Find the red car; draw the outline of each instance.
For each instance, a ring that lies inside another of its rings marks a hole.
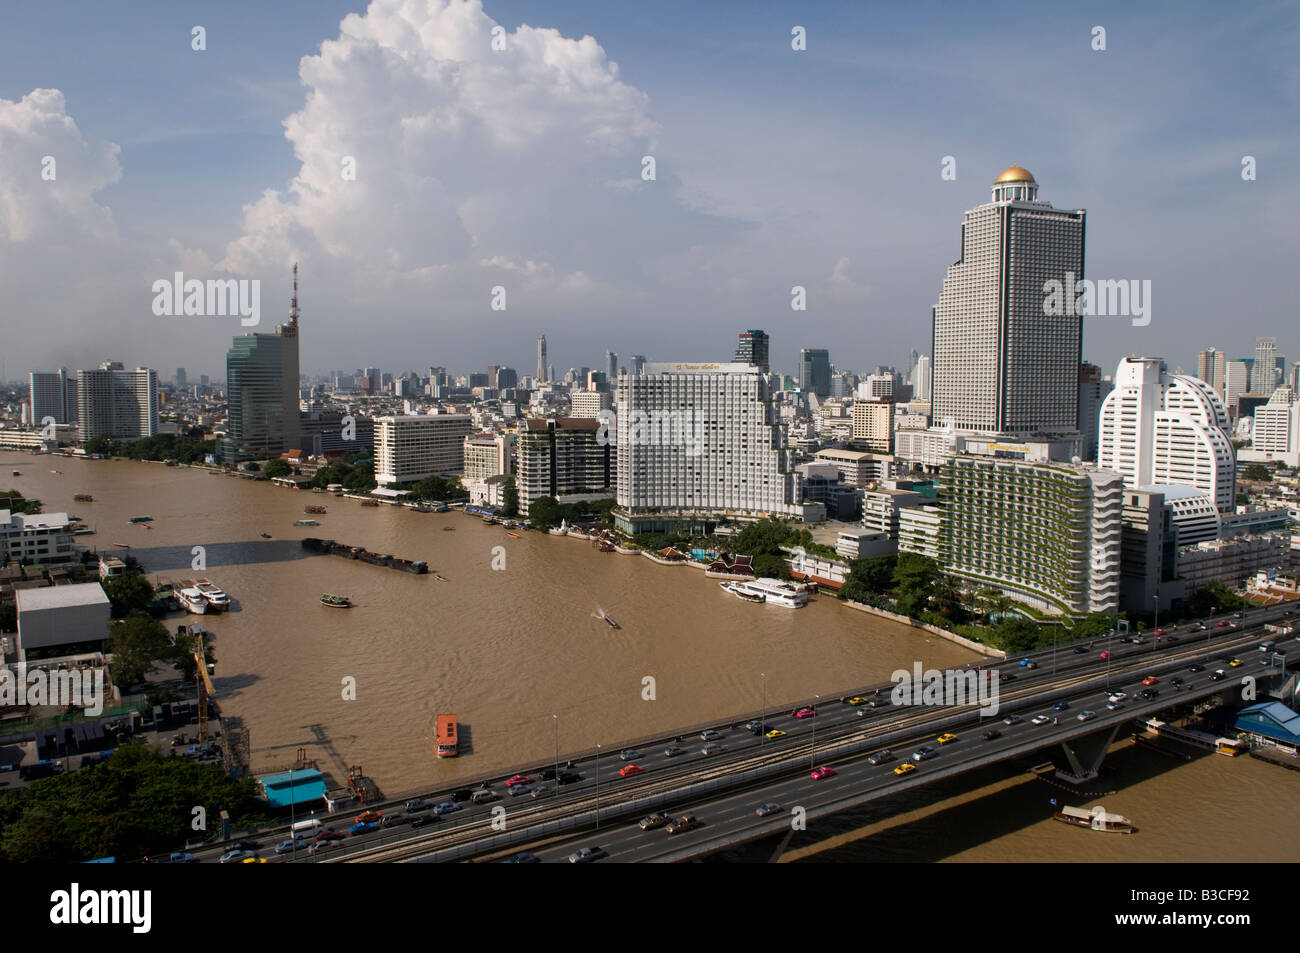
[[[1142,684],[1146,686],[1157,684],[1159,680],[1157,676],[1153,675],[1149,675],[1143,679]]]
[[[1227,627],[1228,623],[1225,621],[1222,621],[1218,622],[1216,627]]]
[[[1103,651],[1099,654],[1099,658],[1104,660],[1110,658],[1110,651]]]
[[[340,832],[332,830],[324,830],[317,834],[313,840],[318,843],[337,840],[341,840],[345,839],[345,835]]]
[[[506,784],[508,788],[520,785],[531,784],[533,779],[529,776],[518,774],[506,780]]]
[[[380,822],[383,816],[382,812],[368,810],[356,816],[356,823],[360,824],[367,823],[376,823]]]
[[[645,768],[633,763],[624,766],[619,772],[622,777],[629,777],[643,772]]]
[[[819,767],[812,771],[810,777],[814,780],[819,780],[835,776],[836,772],[831,767]]]
[[[793,716],[800,719],[815,716],[815,709],[811,707],[803,707],[797,709],[792,712]]]

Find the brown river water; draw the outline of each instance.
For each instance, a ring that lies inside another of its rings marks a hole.
[[[820,598],[801,611],[743,603],[696,569],[659,566],[642,557],[600,553],[588,542],[525,531],[518,540],[463,513],[422,514],[160,464],[37,456],[0,451],[0,484],[41,500],[47,512],[68,510],[97,531],[77,542],[120,554],[111,544],[126,542],[152,578],[209,577],[231,595],[233,609],[200,620],[216,637],[216,695],[224,714],[241,717],[249,731],[252,766],[258,771],[289,766],[300,747],[338,782],[357,764],[390,796],[444,786],[460,778],[550,761],[557,741],[562,756],[759,709],[765,693],[770,706],[886,680],[898,668],[954,666],[977,657],[959,646]],[[1117,774],[1104,807],[1135,819],[1139,836],[1102,835],[1043,820],[1049,796],[1084,803],[1006,768],[889,807],[891,818],[855,814],[833,824],[844,835],[874,821],[870,834],[822,856],[841,860],[1292,860],[1300,843],[1300,822],[1294,811],[1300,773],[1244,758],[1204,757],[1182,764],[1146,752],[1124,751],[1113,759]],[[444,581],[303,551],[304,536],[319,536],[426,562]],[[437,760],[431,734],[437,712],[456,712],[462,726],[462,757]],[[348,595],[357,607],[331,610],[318,603],[322,591]],[[203,546],[207,570],[191,569],[195,546]],[[596,616],[602,609],[623,626],[613,631]],[[355,700],[343,698],[346,678],[355,679]],[[645,678],[653,678],[654,700],[643,699]],[[329,508],[323,516],[303,513],[311,503]],[[133,515],[152,515],[151,524],[129,524]],[[318,519],[319,527],[293,527],[302,518]],[[74,503],[76,493],[93,494],[93,503]]]

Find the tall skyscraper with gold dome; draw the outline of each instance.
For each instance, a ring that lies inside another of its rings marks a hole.
[[[948,268],[940,298],[933,311],[932,422],[968,432],[1013,435],[1073,433],[1078,429],[1078,381],[1082,342],[1082,316],[1045,314],[1045,282],[1083,279],[1085,211],[1057,209],[1038,198],[1038,184],[1030,172],[1014,164],[994,179],[991,201],[964,213],[960,259]]]

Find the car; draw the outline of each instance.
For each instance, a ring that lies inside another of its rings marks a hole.
[[[1089,721],[1097,717],[1097,713],[1092,710],[1085,710],[1080,712],[1076,715],[1076,719],[1081,722]]]
[[[799,719],[815,716],[816,713],[814,708],[810,707],[799,707],[792,712],[793,716]]]
[[[847,699],[847,703],[853,706],[859,706],[868,704],[869,700],[868,698],[861,696],[854,696]]]
[[[1072,653],[1077,655],[1084,654],[1088,651],[1084,646],[1077,646],[1072,649]]]
[[[1149,686],[1159,683],[1159,678],[1154,675],[1147,675],[1142,681],[1143,686]]]
[[[532,783],[533,779],[527,775],[517,774],[507,779],[505,783],[509,789],[517,785],[527,785]]]
[[[1017,676],[1013,673],[1004,673],[1006,674],[1001,674],[1000,679],[1001,682],[1008,682],[1016,680]]]
[[[914,752],[911,758],[912,761],[921,761],[937,756],[937,751],[929,746],[922,746]]]
[[[197,863],[198,861],[190,852],[171,852],[168,859],[167,863]]]
[[[1258,647],[1258,651],[1263,652],[1271,652],[1275,647],[1275,642],[1271,640],[1261,643]]]
[[[675,757],[686,753],[687,749],[679,746],[670,746],[664,750],[665,757]]]
[[[325,829],[316,834],[314,840],[318,842],[336,841],[345,839],[345,835],[338,831],[330,829]]]
[[[1063,711],[1067,710],[1071,707],[1068,702],[1063,700],[1057,702],[1052,706],[1054,711]]]
[[[814,780],[820,780],[835,776],[836,772],[831,768],[827,766],[823,766],[814,769],[811,773],[810,777]]]
[[[993,740],[1002,736],[1000,731],[995,728],[990,728],[984,732],[982,736],[983,740]]]
[[[855,713],[857,717],[866,717],[869,713],[864,709],[858,709]]]
[[[948,744],[959,739],[955,734],[949,733],[945,733],[938,736],[937,740],[939,744]]]
[[[432,810],[436,815],[440,816],[457,811],[462,809],[460,805],[452,801],[447,801],[435,805]],[[495,795],[490,791],[486,793],[492,794],[495,800]]]
[[[761,805],[756,809],[756,816],[761,817],[766,817],[777,813],[782,810],[781,805],[769,802]]]
[[[1021,667],[1026,668],[1030,665],[1030,660],[1026,658],[1023,658],[1019,660],[1018,665]]]
[[[1116,711],[1123,707],[1122,702],[1118,701],[1109,701],[1106,706],[1107,710],[1112,711]]]
[[[414,829],[434,823],[440,819],[437,815],[429,814],[422,814],[412,819],[411,826]]]
[[[1196,673],[1204,671],[1205,667],[1200,664],[1194,664],[1189,667],[1188,671],[1192,673]]]
[[[764,727],[764,722],[757,720],[751,720],[745,723],[744,728],[754,734],[759,734],[763,733]]]
[[[1225,621],[1219,621],[1216,626],[1216,628],[1224,628],[1230,624]]]
[[[1140,694],[1143,699],[1149,700],[1159,696],[1159,690],[1152,688],[1147,688],[1142,690]]]
[[[313,843],[306,848],[306,853],[310,855],[315,855],[324,850],[329,850],[334,849],[340,846],[337,842],[328,841],[318,842]]]
[[[1209,674],[1208,679],[1216,682],[1222,680],[1226,677],[1226,673],[1221,668]]]
[[[1184,679],[1178,676],[1175,676],[1170,679],[1170,684],[1176,686],[1180,686],[1184,684]]]
[[[474,793],[471,789],[458,789],[452,793],[452,800],[457,803],[461,803],[467,801],[471,801]]]
[[[698,820],[693,813],[685,813],[671,820],[665,827],[666,833],[670,835],[686,831],[698,826]]]
[[[355,823],[377,823],[382,819],[383,813],[379,811],[371,811],[369,810],[362,813],[355,818]]]
[[[1243,665],[1243,663],[1240,659],[1234,658],[1228,663],[1230,667],[1239,667]]]
[[[561,773],[557,781],[558,785],[565,785],[579,782],[583,780],[583,776],[577,773],[565,771]]]
[[[567,856],[570,863],[588,863],[596,860],[601,852],[600,848],[596,847],[583,847]]]
[[[489,803],[500,799],[498,794],[494,790],[488,789],[480,789],[473,792],[471,799],[472,804],[477,805]],[[437,806],[433,809],[437,812]]]
[[[245,857],[241,862],[246,864],[250,863],[254,864],[261,863],[267,863],[267,859],[257,856]]]
[[[1003,719],[1003,724],[1010,726],[1020,724],[1024,721],[1019,715],[1011,715]]]
[[[1108,696],[1108,700],[1114,702],[1123,700],[1127,697],[1127,693],[1120,691],[1114,691]]]
[[[544,781],[554,781],[557,777],[557,772],[555,768],[546,768],[539,772],[538,773],[539,778]]]
[[[1038,662],[1031,661],[1024,667],[1027,669],[1033,670],[1038,668]]]
[[[422,798],[405,801],[404,809],[409,813],[419,812],[427,809],[431,806],[428,801]]]
[[[707,744],[700,750],[700,754],[707,757],[725,752],[727,750],[725,746],[717,744]]]
[[[894,760],[894,756],[890,750],[885,749],[868,757],[867,762],[872,765],[878,765],[887,763]]]
[[[910,762],[905,762],[893,768],[893,773],[897,775],[904,775],[916,770],[916,765]]]
[[[389,815],[384,817],[380,824],[381,828],[388,828],[403,825],[410,824],[413,819],[408,815],[400,814]]]
[[[648,815],[640,820],[638,826],[643,830],[648,830],[657,828],[666,825],[671,819],[671,815],[666,812],[660,812],[660,813]]]
[[[531,794],[533,789],[530,785],[522,784],[517,784],[507,789],[508,796],[515,797]]]
[[[527,863],[541,863],[540,859],[533,852],[525,851],[513,855],[504,862],[507,863],[516,864]]]
[[[1099,659],[1105,660],[1111,658],[1111,653],[1107,650],[1099,653]]]
[[[262,845],[256,841],[248,839],[241,839],[235,844],[233,849],[248,851],[255,851],[261,848]]]
[[[1157,629],[1152,633],[1154,638],[1158,638],[1165,635],[1165,630],[1161,629]]]
[[[1145,640],[1140,637],[1134,637],[1129,640],[1131,644],[1136,645],[1141,645],[1145,644]]]
[[[877,709],[885,707],[890,703],[888,701],[882,698],[877,697],[871,699],[868,703],[868,708]]]
[[[620,760],[627,762],[639,759],[643,756],[637,749],[623,749],[620,753]]]
[[[629,777],[644,772],[644,768],[635,764],[628,764],[619,770],[620,777]]]
[[[358,822],[350,827],[349,831],[352,835],[356,836],[368,833],[378,829],[378,824],[374,822]]]
[[[712,741],[722,737],[722,733],[716,730],[708,729],[700,733],[700,739],[706,742]]]
[[[1045,714],[1040,714],[1031,719],[1031,724],[1040,726],[1047,723],[1052,720],[1051,717]]]
[[[543,797],[551,793],[551,785],[544,783],[532,786],[529,793],[532,798],[538,798]]]
[[[785,731],[778,729],[772,729],[765,734],[765,737],[770,740],[774,740],[788,736]]]

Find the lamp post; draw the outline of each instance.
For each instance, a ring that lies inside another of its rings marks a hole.
[[[766,677],[765,673],[760,673],[762,680],[762,710],[760,716],[760,724],[761,728],[760,733],[761,738],[760,745],[765,744],[766,740],[765,718],[766,710]]]
[[[821,696],[815,694],[815,702],[813,708],[813,718],[811,738],[810,763],[810,768],[815,767],[815,739],[817,712],[817,705]]]
[[[600,765],[599,761],[601,745],[597,742],[596,747],[595,774],[596,778],[595,792],[596,808],[596,829],[599,830],[599,781]]]

